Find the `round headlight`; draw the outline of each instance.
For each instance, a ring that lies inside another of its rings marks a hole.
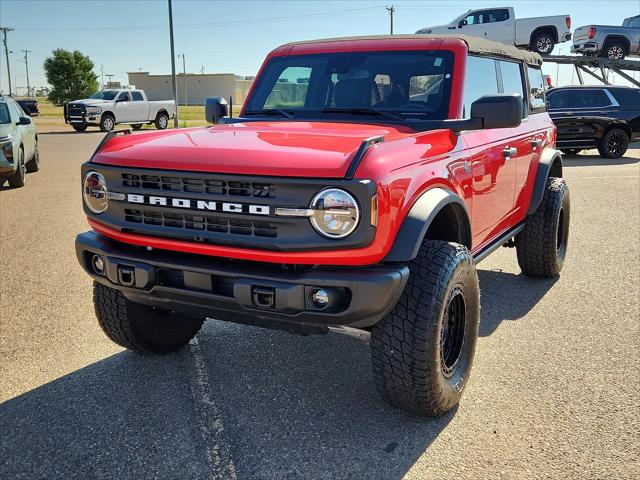
[[[83,198],[88,209],[95,214],[100,214],[107,210],[108,206],[107,189],[105,180],[102,174],[94,171],[89,171],[85,176],[83,190]]]
[[[313,214],[310,219],[313,226],[320,234],[330,238],[342,238],[351,234],[357,227],[360,215],[359,207],[353,196],[346,191],[334,188],[330,188],[322,191],[316,195],[312,201],[310,206],[313,211]]]

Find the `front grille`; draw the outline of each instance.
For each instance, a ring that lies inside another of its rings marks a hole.
[[[228,181],[215,179],[189,178],[174,176],[142,175],[122,173],[122,186],[130,188],[138,188],[169,191],[175,192],[198,193],[224,195],[244,197],[265,198],[275,198],[275,186],[269,183],[265,183],[244,181]]]
[[[125,222],[143,224],[195,231],[227,233],[273,238],[277,237],[277,226],[272,223],[260,221],[209,215],[200,215],[173,213],[153,210],[125,209]]]
[[[82,104],[67,104],[67,111],[68,115],[81,115],[85,114],[85,106]]]

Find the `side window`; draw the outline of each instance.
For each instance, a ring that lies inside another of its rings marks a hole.
[[[528,107],[524,93],[520,63],[499,60],[498,63],[500,67],[502,83],[502,93],[515,93],[520,95],[523,100],[523,117],[527,116]]]
[[[475,13],[467,16],[462,20],[462,23],[468,25],[474,25],[480,23],[479,17],[479,13]]]
[[[132,94],[132,100],[135,101],[143,101],[143,97],[141,92],[137,91],[133,91]]]
[[[636,88],[618,88],[614,89],[607,89],[614,97],[620,105],[623,110],[640,110],[640,89]]]
[[[129,101],[130,99],[129,92],[121,92],[118,96],[117,101]]]
[[[464,102],[464,118],[470,118],[471,104],[480,97],[498,93],[498,86],[495,63],[494,59],[471,56],[467,56],[467,60],[463,100]]]
[[[544,82],[541,70],[531,67],[527,67],[529,91],[529,107],[531,112],[534,113],[544,110],[546,106],[545,99],[545,95]]]
[[[304,107],[305,103],[310,79],[312,71],[312,67],[287,67],[281,73],[272,91],[264,104],[265,109],[273,108],[294,107]]]
[[[574,89],[563,90],[554,92],[548,96],[549,106],[550,109],[592,109],[610,106],[611,102],[606,94],[601,89],[585,89],[578,88]]]
[[[507,21],[509,18],[509,13],[508,9],[495,9],[497,10],[484,11],[484,19],[483,23],[493,23]]]
[[[565,90],[557,91],[550,92],[547,98],[549,105],[550,110],[573,108],[570,102],[569,91]]]

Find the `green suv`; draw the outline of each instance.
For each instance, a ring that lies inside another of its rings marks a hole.
[[[39,170],[39,157],[36,130],[31,118],[25,113],[17,102],[8,96],[0,96],[0,187],[7,179],[10,186],[16,188],[24,186],[27,172],[35,172]]]

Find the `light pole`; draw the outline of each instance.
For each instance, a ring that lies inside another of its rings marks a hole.
[[[25,53],[24,54],[24,61],[26,68],[26,72],[27,92],[27,96],[31,98],[31,91],[29,78],[28,59],[28,53],[33,52],[29,50],[20,50]]]
[[[183,71],[184,91],[184,104],[186,107],[188,102],[187,93],[187,80],[186,73],[185,58],[185,54],[183,53],[184,54],[179,54],[178,57],[182,57],[183,65]]]
[[[178,128],[179,124],[178,118],[177,97],[177,89],[175,69],[175,59],[174,42],[173,29],[172,6],[172,0],[168,0],[169,19],[170,41],[171,58],[172,80],[172,90],[174,103],[176,106],[174,118],[174,128]]]
[[[10,68],[9,59],[9,52],[7,44],[7,32],[15,30],[13,28],[7,27],[0,27],[0,29],[3,33],[3,41],[5,52],[7,68],[8,79],[9,89],[9,97],[12,93],[12,88]]]

